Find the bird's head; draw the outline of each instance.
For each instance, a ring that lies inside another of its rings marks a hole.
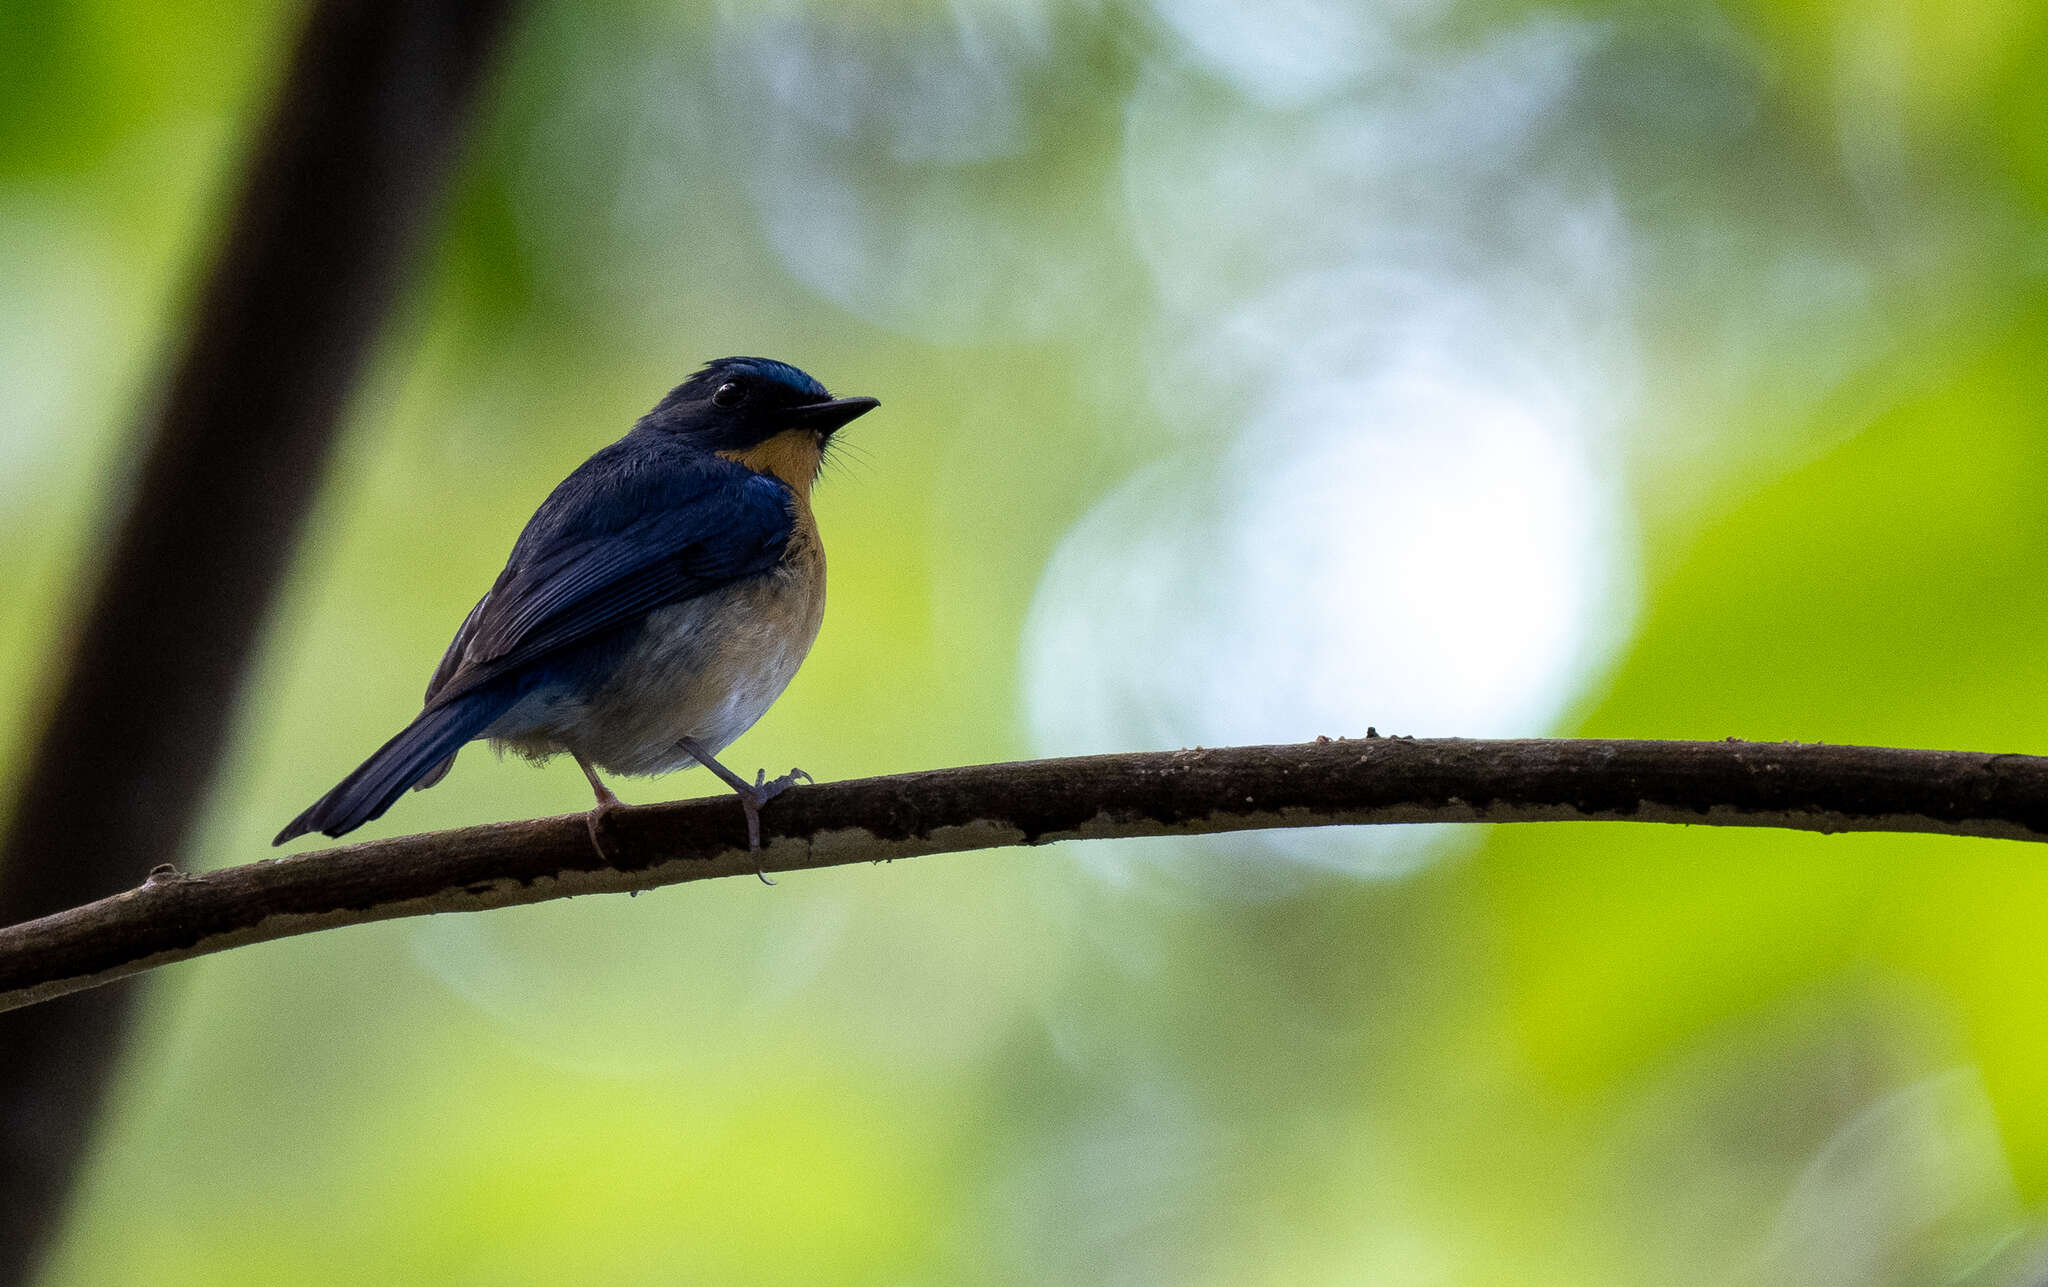
[[[880,404],[871,397],[834,398],[817,380],[794,366],[765,358],[730,357],[713,360],[669,393],[640,421],[642,429],[676,436],[760,472],[773,474],[806,495],[822,462],[824,449],[834,431]]]

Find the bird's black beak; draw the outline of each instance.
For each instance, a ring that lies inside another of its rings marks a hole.
[[[786,413],[796,426],[814,431],[822,437],[829,435],[846,424],[881,405],[877,399],[870,397],[849,397],[820,402],[794,408]]]

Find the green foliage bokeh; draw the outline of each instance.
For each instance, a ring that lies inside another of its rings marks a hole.
[[[373,926],[232,953],[157,977],[51,1283],[1636,1283],[2021,1283],[2041,1261],[2048,1162],[2048,864],[2028,845],[1599,825],[1501,828],[1398,879],[1314,875],[1275,895],[1173,880],[1166,846],[1118,881],[1064,852],[993,853],[525,909],[470,921]],[[1078,520],[1133,473],[1172,452],[1220,455],[1216,427],[1159,411],[1154,294],[1116,198],[1124,112],[1175,31],[1172,2],[1020,5],[1057,57],[987,74],[1031,132],[878,216],[969,239],[1001,227],[1047,267],[1041,297],[992,291],[969,327],[837,300],[790,270],[761,216],[764,157],[730,93],[735,31],[804,18],[855,47],[971,35],[998,5],[538,6],[510,48],[438,241],[359,394],[198,849],[216,864],[259,858],[274,829],[410,715],[433,660],[540,495],[697,361],[734,351],[790,358],[841,391],[882,397],[818,492],[834,577],[826,630],[802,675],[733,761],[842,777],[1033,754],[1019,646],[1048,560]],[[1547,21],[1580,23],[1598,47],[1528,164],[1599,163],[1645,251],[1629,430],[1601,448],[1632,509],[1633,628],[1557,733],[2048,750],[2048,16],[2032,1],[1788,0],[1540,8],[1492,0],[1450,7],[1413,45],[1436,57]],[[0,642],[0,732],[20,755],[144,408],[299,15],[289,7],[17,0],[0,19]],[[580,776],[470,752],[443,787],[405,800],[367,836],[585,807]],[[1863,293],[1811,325],[1776,256],[1786,241],[1859,264]],[[840,158],[857,174],[905,163],[855,129]],[[1274,109],[1311,133],[1341,102]],[[629,801],[710,786],[622,783]]]

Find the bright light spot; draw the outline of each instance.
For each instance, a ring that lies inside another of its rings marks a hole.
[[[1167,304],[1200,311],[1234,296],[1259,292],[1296,273],[1366,267],[1415,268],[1435,263],[1470,273],[1515,258],[1525,272],[1540,264],[1545,242],[1562,230],[1545,193],[1583,186],[1590,201],[1605,198],[1600,176],[1547,175],[1538,164],[1546,129],[1554,125],[1598,36],[1591,24],[1530,21],[1457,58],[1408,60],[1401,77],[1308,110],[1288,111],[1250,103],[1197,78],[1158,72],[1142,81],[1124,113],[1123,188],[1138,245]]]
[[[1109,149],[1079,147],[1102,89],[1062,40],[1087,24],[1057,21],[1052,5],[957,4],[912,8],[885,20],[870,10],[846,16],[825,5],[746,6],[726,13],[713,51],[733,145],[774,252],[792,275],[848,312],[884,327],[940,345],[1056,334],[1097,312],[1120,252],[1111,202],[1076,202],[1074,193],[1103,189]],[[1050,156],[1060,172],[1049,183],[1043,167]]]
[[[1402,35],[1437,17],[1449,0],[1393,0],[1387,3],[1366,3],[1361,0],[1153,0],[1152,10],[1181,43],[1185,54],[1253,99],[1276,106],[1297,106],[1351,85],[1367,75],[1382,72],[1404,53]]]
[[[1108,497],[1070,535],[1047,569],[1023,646],[1028,710],[1039,749],[1049,754],[1305,740],[1318,734],[1523,735],[1553,731],[1602,669],[1625,631],[1633,598],[1619,491],[1593,469],[1577,425],[1554,418],[1562,409],[1508,398],[1456,379],[1456,371],[1403,366],[1371,379],[1307,382],[1285,389],[1221,460],[1156,465]],[[1353,870],[1397,868],[1416,859],[1431,834],[1406,827],[1354,834],[1273,832],[1256,843],[1305,862]]]

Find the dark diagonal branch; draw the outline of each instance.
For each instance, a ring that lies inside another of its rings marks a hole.
[[[319,0],[311,10],[204,280],[172,371],[151,398],[151,424],[130,450],[133,484],[110,521],[62,675],[52,675],[51,705],[31,748],[0,851],[0,921],[40,915],[135,881],[152,862],[177,855],[203,804],[227,740],[250,657],[312,499],[344,405],[442,193],[489,53],[515,6],[512,0]],[[0,1020],[0,1287],[27,1279],[53,1226],[125,1026],[122,997],[113,992]]]
[[[608,865],[595,854],[580,814],[367,842],[188,877],[164,872],[132,891],[0,931],[0,1008],[22,1006],[226,948],[370,921],[443,912],[475,911],[577,895],[638,890],[705,878],[790,870],[1065,840],[1201,834],[1269,828],[1428,822],[1636,821],[1843,831],[1925,832],[2018,840],[2048,840],[2048,758],[1828,745],[1577,740],[1466,741],[1369,738],[1298,745],[1139,753],[958,768],[795,788],[765,810],[766,852],[748,853],[739,803],[728,796],[618,811],[606,823],[628,865]]]

